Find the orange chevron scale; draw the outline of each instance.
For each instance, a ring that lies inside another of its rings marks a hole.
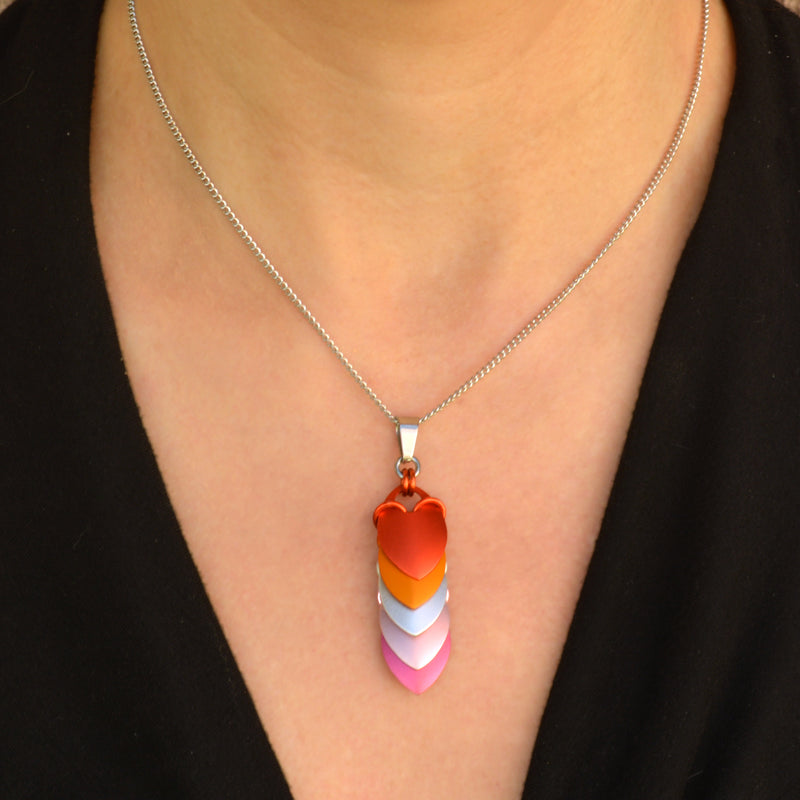
[[[382,605],[381,622],[381,646],[385,661],[396,678],[408,689],[418,694],[429,688],[440,676],[447,662],[450,651],[449,612],[447,606],[446,559],[445,550],[447,539],[444,504],[416,487],[408,494],[417,494],[421,498],[410,511],[395,499],[405,490],[401,483],[374,512],[373,519],[377,529],[379,585],[379,601]]]
[[[392,563],[383,550],[379,549],[378,561],[380,574],[387,588],[396,599],[411,609],[416,609],[431,598],[436,592],[443,580],[446,569],[446,554],[443,555],[433,570],[420,580],[416,580],[404,573]]]

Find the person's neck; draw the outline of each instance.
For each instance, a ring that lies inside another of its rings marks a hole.
[[[565,253],[568,259],[588,257],[655,166],[672,132],[691,81],[700,22],[700,0],[665,3],[594,0],[427,0],[423,4],[397,0],[307,0],[229,0],[178,0],[170,5],[138,0],[140,22],[170,104],[210,172],[239,193],[232,200],[250,219],[259,205],[288,218],[277,225],[294,265],[324,264],[326,276],[344,271],[366,280],[381,265],[426,273],[509,264],[518,269],[512,247],[529,252],[537,218],[559,239],[577,231],[555,229],[546,209],[570,207],[570,215],[593,219],[605,213],[596,230],[586,226],[587,252]],[[303,237],[291,236],[291,216],[303,219]],[[619,184],[597,192],[609,178],[604,165]],[[369,242],[360,237],[367,219],[372,227]],[[283,264],[280,243],[269,250]]]
[[[636,108],[647,115],[644,98],[653,96],[654,84],[671,83],[675,74],[685,92],[685,55],[693,56],[700,4],[694,0],[663,4],[629,0],[617,3],[561,0],[428,0],[424,4],[395,0],[324,0],[264,2],[260,0],[195,0],[158,6],[141,0],[147,27],[151,13],[155,18],[154,45],[191,68],[168,74],[170,92],[183,101],[209,104],[188,111],[209,118],[221,103],[228,105],[220,120],[235,112],[242,118],[233,122],[238,135],[256,132],[275,147],[281,141],[298,153],[319,153],[371,179],[402,189],[440,192],[463,189],[464,181],[484,180],[485,174],[520,162],[516,155],[539,158],[557,144],[602,135],[602,120]],[[688,33],[685,46],[673,51],[675,32]]]

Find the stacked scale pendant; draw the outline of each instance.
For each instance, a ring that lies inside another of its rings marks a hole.
[[[404,473],[403,481],[374,512],[373,519],[377,529],[381,645],[384,658],[393,675],[408,689],[418,694],[428,689],[442,673],[450,653],[450,628],[445,550],[447,539],[444,504],[416,487],[413,469]],[[401,494],[407,496],[417,495],[421,498],[410,511],[396,499]]]
[[[260,264],[380,411],[396,426],[402,455],[394,467],[402,482],[373,513],[377,529],[381,644],[386,662],[397,679],[412,692],[422,693],[440,677],[450,654],[450,641],[445,549],[447,538],[444,504],[415,487],[421,464],[414,454],[418,428],[463,395],[495,369],[572,294],[639,215],[666,174],[684,138],[701,83],[710,16],[710,0],[702,0],[703,13],[695,75],[683,112],[669,147],[645,189],[609,239],[597,253],[550,302],[535,314],[492,358],[434,408],[420,418],[396,418],[268,258],[228,204],[185,139],[166,102],[154,74],[138,24],[134,0],[127,0],[129,24],[150,90],[174,140],[224,216]],[[418,494],[419,500],[410,511],[396,499],[402,494],[406,499]]]

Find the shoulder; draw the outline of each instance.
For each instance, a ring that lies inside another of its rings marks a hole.
[[[89,135],[97,33],[102,0],[17,0],[0,15],[0,174],[5,196],[11,198],[0,217],[0,340],[9,343],[0,360],[7,386],[17,377],[21,381],[54,368],[40,359],[66,340],[67,327],[86,307],[83,286],[103,288],[98,282],[89,185]]]
[[[762,28],[764,32],[786,43],[793,43],[793,49],[797,52],[800,48],[800,2],[778,2],[778,0],[729,0],[732,4],[741,6],[745,20],[749,19],[754,30]],[[796,6],[793,11],[792,6]]]
[[[61,218],[77,185],[88,181],[87,163],[92,92],[97,35],[102,0],[15,0],[0,16],[0,170],[5,186],[16,200],[0,218],[0,248],[14,243],[23,230],[33,228],[32,221],[55,212]]]
[[[32,57],[29,46],[28,25],[30,18],[30,8],[32,4],[29,0],[17,0],[0,13],[0,106],[3,110],[3,117],[14,110],[14,101],[24,93],[29,82]]]
[[[16,2],[8,3],[0,3],[0,58],[3,58],[8,50],[11,42],[15,39],[25,18],[31,4],[28,0],[16,0]]]
[[[766,99],[781,101],[787,111],[796,116],[800,105],[800,17],[775,0],[727,0],[728,9],[734,25],[737,53],[737,72],[758,83]]]
[[[68,110],[73,102],[85,97],[85,86],[92,86],[98,26],[103,4],[101,0],[82,2],[75,0],[16,0],[0,14],[0,111],[5,124],[0,128],[0,148],[7,137],[26,129],[26,125],[56,123],[56,113]]]
[[[65,88],[80,73],[91,80],[94,67],[94,57],[100,15],[103,5],[102,0],[83,2],[76,0],[14,0],[0,15],[0,106],[4,118],[16,112],[34,92],[38,102],[44,97],[62,97]]]
[[[720,145],[716,167],[709,190],[709,209],[724,212],[714,215],[716,224],[724,226],[732,242],[746,237],[758,243],[765,256],[764,242],[781,249],[781,260],[794,275],[800,267],[800,230],[796,224],[800,208],[800,87],[800,17],[773,0],[725,0],[734,30],[736,54],[736,76]],[[739,249],[735,254],[739,262],[745,254]]]

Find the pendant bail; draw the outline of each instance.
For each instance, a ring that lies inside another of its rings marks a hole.
[[[396,428],[401,452],[401,456],[398,460],[395,466],[396,471],[399,477],[403,478],[403,467],[408,467],[413,463],[416,476],[420,471],[420,462],[414,455],[419,425],[419,419],[412,417],[401,417],[397,419]]]

